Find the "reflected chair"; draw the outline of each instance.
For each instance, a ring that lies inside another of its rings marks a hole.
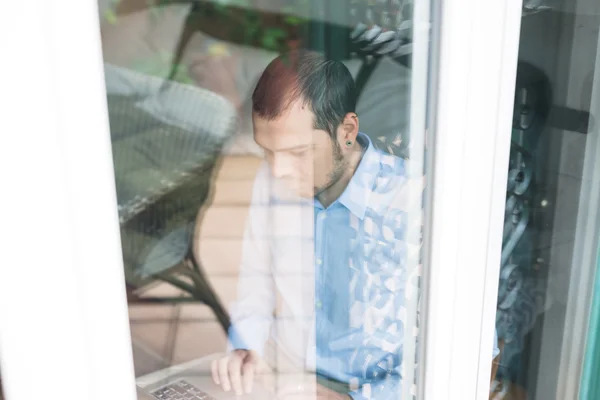
[[[107,81],[108,105],[122,248],[129,303],[142,304],[178,304],[188,302],[200,302],[210,307],[225,333],[229,328],[229,317],[192,251],[192,241],[198,211],[209,199],[213,173],[217,167],[222,147],[234,132],[235,114],[225,100],[205,90],[174,83],[170,84],[166,91],[161,91],[162,80],[113,66],[107,65],[105,71]],[[157,282],[165,282],[179,290],[181,295],[174,297],[145,296],[143,292]]]

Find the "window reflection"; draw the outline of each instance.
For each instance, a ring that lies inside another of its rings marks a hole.
[[[412,5],[409,1],[352,2],[278,1],[237,1],[151,2],[124,0],[100,2],[102,41],[114,163],[137,383],[150,391],[157,389],[157,370],[164,377],[170,367],[190,363],[224,389],[241,390],[252,365],[277,376],[268,389],[292,396],[295,390],[355,398],[409,398],[415,395],[424,178],[413,173],[424,168],[410,164],[410,156],[426,149],[409,147]],[[211,392],[215,383],[204,379],[199,388]],[[190,382],[173,382],[172,390],[182,390]]]
[[[599,238],[597,229],[588,227],[596,212],[598,202],[588,200],[595,192],[590,186],[598,174],[595,138],[594,112],[598,109],[598,23],[596,3],[583,0],[573,2],[525,1],[522,21],[515,96],[499,290],[496,322],[502,351],[497,360],[497,371],[492,387],[494,399],[516,399],[577,398],[585,354],[585,343],[597,261],[595,256]]]

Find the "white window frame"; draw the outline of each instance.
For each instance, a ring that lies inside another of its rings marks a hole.
[[[433,142],[435,152],[428,169],[433,174],[428,209],[430,213],[430,234],[426,236],[427,262],[425,291],[426,297],[425,316],[424,366],[421,370],[425,384],[422,388],[426,400],[451,399],[487,399],[489,394],[492,354],[509,155],[522,5],[520,0],[485,2],[474,0],[445,0],[437,11],[439,24],[433,26],[438,29],[433,41],[433,54],[437,53],[437,80],[432,97],[436,102],[431,111],[434,122]]]
[[[96,0],[72,0],[54,1],[34,0],[3,3],[3,22],[0,26],[0,46],[3,50],[3,61],[0,70],[2,117],[1,171],[4,188],[10,188],[10,195],[3,190],[2,205],[3,244],[0,271],[0,345],[2,378],[6,397],[11,400],[49,399],[135,399],[134,376],[118,221],[97,9]]]
[[[7,114],[3,115],[3,142],[0,148],[3,182],[13,189],[14,196],[3,196],[4,232],[10,232],[0,271],[0,340],[1,366],[6,395],[11,400],[38,398],[84,399],[135,398],[133,369],[110,144],[96,0],[66,0],[55,2],[32,0],[3,4],[3,15],[11,16],[0,27],[0,46],[15,63],[2,65],[0,98]],[[433,46],[429,62],[425,51],[430,33],[427,18],[429,3],[416,8],[415,41],[415,63],[431,65],[414,73],[413,102],[429,102],[429,134],[433,149],[428,168],[428,231],[425,248],[426,258],[425,292],[421,379],[419,399],[487,399],[488,395],[510,137],[521,13],[521,1],[446,0],[434,3]],[[425,114],[415,109],[411,131],[423,135]],[[54,393],[51,388],[66,380],[69,390]],[[429,99],[423,94],[429,78]]]

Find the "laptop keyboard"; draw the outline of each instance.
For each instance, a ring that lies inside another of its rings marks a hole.
[[[169,384],[155,390],[150,394],[161,400],[217,400],[206,393],[184,380],[180,380]]]

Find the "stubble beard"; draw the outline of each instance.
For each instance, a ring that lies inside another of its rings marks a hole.
[[[333,166],[332,170],[329,174],[326,183],[319,188],[315,187],[314,194],[315,197],[321,194],[328,189],[332,187],[335,183],[341,179],[348,164],[347,160],[345,160],[342,154],[340,146],[335,140],[334,142],[332,153],[333,161]]]

